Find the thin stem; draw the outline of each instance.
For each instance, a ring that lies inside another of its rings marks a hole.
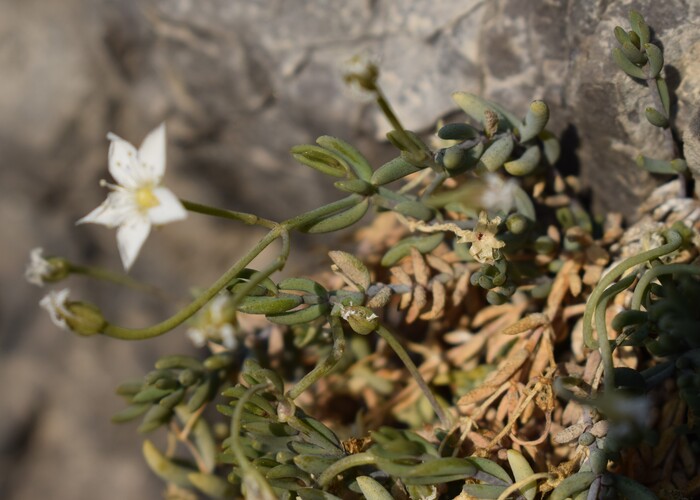
[[[603,361],[603,384],[606,392],[612,391],[615,387],[615,368],[612,357],[612,350],[608,336],[608,329],[605,323],[605,311],[612,296],[608,296],[600,300],[595,312],[595,327],[598,334],[598,348],[600,351],[600,356]]]
[[[189,439],[181,437],[182,431],[174,420],[170,424],[171,428],[171,433],[177,441],[181,442],[188,450],[192,456],[200,472],[205,473],[210,473],[199,451],[193,443]]]
[[[611,392],[615,387],[614,367],[612,349],[607,332],[607,328],[605,315],[608,302],[619,292],[629,287],[635,279],[635,275],[633,274],[606,289],[601,296],[595,312],[595,321],[599,347],[604,368],[604,387],[607,392]]]
[[[340,200],[331,203],[310,211],[287,220],[281,223],[287,230],[296,229],[305,225],[317,219],[354,206],[363,199],[363,196],[356,194],[352,194]]]
[[[250,398],[257,392],[267,387],[268,383],[262,383],[251,387],[244,393],[238,401],[234,410],[231,422],[231,449],[242,472],[243,483],[246,488],[246,496],[253,498],[260,498],[266,500],[276,500],[277,498],[272,488],[262,475],[248,460],[241,448],[240,437],[242,422],[242,414],[244,407]]]
[[[384,325],[379,325],[376,331],[388,343],[404,364],[430,403],[445,429],[450,429],[450,422],[447,416],[438,402],[417,368],[404,348],[392,333]]]
[[[662,275],[680,273],[692,275],[696,275],[700,274],[700,267],[696,265],[684,264],[670,264],[655,267],[647,271],[640,279],[635,289],[631,302],[630,309],[639,310],[645,295],[647,289],[653,280]]]
[[[535,473],[517,482],[512,484],[507,488],[499,495],[498,500],[506,500],[511,494],[532,483],[540,479],[548,479],[552,476],[550,473],[546,473]]]
[[[207,405],[203,405],[190,415],[181,431],[178,435],[179,440],[185,440],[189,438],[189,435],[201,416],[203,412],[207,407]]]
[[[354,194],[345,198],[310,211],[275,225],[251,250],[234,264],[206,290],[184,308],[166,320],[146,328],[136,329],[122,327],[109,323],[105,326],[102,333],[108,336],[128,340],[140,340],[152,338],[163,334],[178,326],[193,315],[219,292],[268,246],[275,240],[281,237],[283,247],[280,255],[273,265],[253,276],[261,281],[268,275],[284,266],[289,250],[288,231],[302,226],[317,219],[337,212],[355,205],[363,197]],[[258,284],[254,283],[251,288]],[[235,213],[227,211],[220,212]]]
[[[425,200],[430,197],[431,194],[439,187],[443,184],[448,177],[447,173],[440,172],[442,173],[437,174],[430,184],[421,195],[421,200]]]
[[[241,288],[233,295],[230,306],[235,309],[248,294],[252,290],[258,285],[275,272],[283,268],[287,260],[290,250],[289,233],[285,228],[281,227],[282,248],[280,253],[273,263],[264,269],[255,272]]]
[[[258,225],[272,229],[278,224],[276,222],[262,218],[253,214],[217,208],[182,199],[179,200],[185,208],[191,212],[223,218],[240,221],[248,225]]]
[[[585,345],[590,348],[596,348],[598,347],[593,338],[592,331],[592,322],[594,315],[596,309],[604,291],[620,276],[629,269],[677,250],[682,245],[682,237],[676,230],[668,230],[665,234],[667,243],[654,249],[643,252],[629,258],[620,263],[601,279],[592,292],[588,299],[583,318],[583,335]]]
[[[336,476],[348,469],[359,466],[375,464],[377,459],[372,455],[366,452],[359,453],[347,456],[333,463],[319,476],[318,481],[319,484],[322,488],[327,486]]]
[[[647,78],[646,82],[652,97],[656,109],[670,121],[670,116],[667,116],[661,98],[658,88],[657,78]],[[673,136],[670,126],[663,129],[664,139],[672,159],[679,158],[679,153],[678,148]]]
[[[312,385],[331,371],[337,364],[343,355],[345,347],[345,340],[341,322],[338,316],[332,316],[330,320],[333,340],[333,345],[330,354],[311,371],[302,378],[288,393],[288,397],[294,400]]]
[[[656,109],[670,121],[671,117],[667,115],[661,97],[657,81],[662,76],[656,76],[658,77],[645,79],[650,92]],[[678,145],[673,136],[671,126],[669,125],[663,129],[664,142],[670,154],[671,159],[675,159],[680,157]],[[688,180],[684,172],[679,172],[677,175],[681,188],[680,196],[684,197],[693,196],[688,191]]]
[[[140,340],[152,338],[166,333],[182,323],[194,314],[210,300],[247,266],[257,256],[279,236],[282,227],[271,231],[256,244],[249,252],[226,271],[217,281],[181,310],[169,318],[150,327],[139,329],[126,328],[108,323],[104,328],[103,333],[108,336],[128,340]]]
[[[390,123],[394,130],[403,136],[406,144],[414,144],[414,142],[408,134],[393,110],[380,87],[376,84],[375,89],[376,101],[384,115]]]
[[[88,277],[128,287],[134,289],[157,295],[162,295],[162,291],[152,285],[144,283],[125,274],[113,272],[99,267],[77,265],[69,262],[68,265],[68,271],[73,274],[79,274]]]

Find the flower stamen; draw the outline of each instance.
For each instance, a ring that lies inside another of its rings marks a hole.
[[[145,210],[158,206],[160,202],[153,192],[150,187],[145,187],[137,190],[135,194],[136,201],[140,209]]]

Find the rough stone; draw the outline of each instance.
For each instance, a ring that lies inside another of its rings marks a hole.
[[[168,185],[183,197],[281,219],[337,197],[329,181],[289,160],[288,148],[326,133],[346,138],[379,163],[390,158],[393,150],[380,141],[389,126],[370,103],[353,101],[339,78],[341,63],[359,51],[373,53],[381,58],[382,86],[407,127],[428,134],[440,116],[459,117],[449,94],[462,89],[499,101],[517,114],[524,114],[530,101],[540,97],[551,103],[552,128],[570,149],[560,168],[580,171],[597,210],[620,210],[630,217],[657,181],[633,165],[636,154],[664,156],[662,137],[643,118],[643,108],[651,102],[646,89],[616,69],[610,58],[614,25],[627,25],[628,0],[534,0],[412,0],[404,2],[305,0],[258,0],[250,3],[225,0],[63,0],[59,2],[25,0],[0,3],[0,224],[2,252],[0,300],[0,382],[5,417],[0,422],[0,498],[107,499],[158,497],[161,484],[144,468],[134,427],[112,427],[108,417],[122,406],[111,390],[120,380],[146,372],[158,355],[188,348],[181,330],[157,341],[134,345],[103,339],[79,339],[55,330],[36,305],[41,293],[23,284],[22,272],[30,248],[43,245],[49,253],[119,269],[113,231],[73,224],[104,199],[96,181],[107,176],[105,132],[112,130],[135,143],[164,119],[168,125],[169,156]],[[108,315],[133,325],[150,324],[170,314],[188,295],[188,286],[208,284],[244,250],[257,231],[195,217],[167,228],[150,237],[133,271],[134,275],[158,283],[176,298],[166,304],[77,280],[69,284],[75,294],[101,304]],[[680,0],[634,2],[663,41],[679,136],[687,128],[700,100],[700,3]]]

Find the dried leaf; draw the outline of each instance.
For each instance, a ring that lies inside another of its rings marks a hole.
[[[509,379],[517,371],[530,356],[530,352],[523,349],[514,349],[512,353],[485,379],[484,384],[492,387],[500,385]]]
[[[392,291],[390,287],[384,286],[367,302],[366,306],[370,308],[381,308],[385,306],[389,301],[392,295]]]
[[[488,332],[481,331],[478,335],[473,335],[466,341],[457,347],[449,350],[446,355],[447,359],[452,362],[455,366],[459,367],[468,360],[481,352],[488,338]]]
[[[452,295],[452,303],[455,305],[459,305],[464,299],[469,289],[470,282],[470,278],[471,274],[468,269],[465,269],[463,273],[459,275],[459,279],[455,285]]]
[[[427,303],[427,295],[426,291],[423,287],[419,285],[415,285],[413,292],[412,301],[405,318],[405,323],[409,324],[413,323],[419,317],[420,313]]]
[[[430,254],[424,256],[429,266],[441,273],[448,275],[453,277],[455,273],[454,270],[447,261],[437,256]]]
[[[511,385],[506,392],[499,405],[497,410],[496,419],[498,422],[502,422],[506,420],[507,416],[511,413],[517,408],[520,396],[517,389],[515,385]]]
[[[556,363],[553,356],[553,349],[551,335],[547,332],[543,332],[543,334],[537,349],[533,362],[532,362],[528,376],[529,380],[543,375],[548,367],[556,367]]]
[[[466,394],[459,399],[457,403],[458,406],[465,406],[477,403],[487,398],[492,394],[493,394],[495,389],[494,386],[488,385],[483,385],[476,388]]]
[[[371,282],[370,273],[364,264],[356,257],[349,253],[341,251],[330,251],[329,255],[334,264],[333,270],[339,272],[362,291],[366,291],[369,287]]]
[[[501,335],[507,335],[507,336],[519,334],[535,328],[539,326],[549,324],[549,318],[545,315],[541,313],[534,313],[522,318],[500,332]]]
[[[570,290],[571,277],[579,272],[581,265],[574,260],[565,260],[552,285],[551,290],[547,300],[547,306],[544,313],[550,318],[554,318],[556,315],[566,294]]]
[[[608,264],[610,257],[607,251],[600,246],[596,244],[592,244],[585,249],[586,258],[588,262],[598,266],[604,266]]]
[[[416,282],[424,287],[428,287],[428,281],[430,277],[430,271],[421,253],[415,247],[411,247],[410,252],[411,258],[411,262],[413,266],[413,274]]]
[[[437,281],[432,281],[432,295],[433,303],[430,311],[419,316],[421,320],[432,320],[441,316],[444,310],[446,299],[446,291],[444,285]]]
[[[583,283],[591,287],[596,285],[600,279],[604,268],[602,266],[587,264],[583,266],[584,271],[584,275],[582,279]]]
[[[553,442],[557,444],[565,444],[575,440],[586,430],[587,424],[583,422],[578,422],[557,433],[553,436]]]
[[[408,273],[399,266],[395,266],[390,269],[391,273],[396,282],[396,283],[409,286],[413,286],[413,281]]]

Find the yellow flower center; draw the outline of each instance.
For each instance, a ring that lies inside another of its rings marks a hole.
[[[140,209],[146,210],[157,206],[161,203],[150,188],[141,188],[136,191],[136,200],[138,205]]]

